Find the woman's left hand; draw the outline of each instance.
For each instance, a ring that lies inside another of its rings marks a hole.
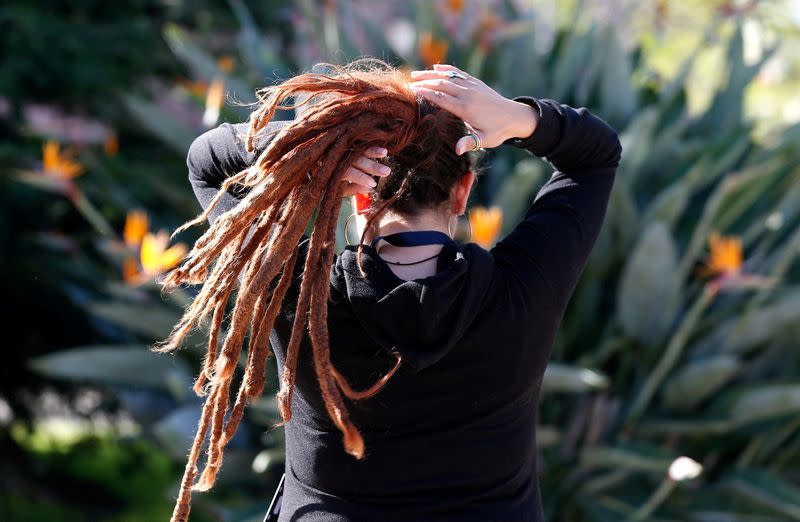
[[[412,89],[427,100],[454,114],[468,124],[480,138],[481,149],[495,147],[513,137],[525,138],[534,133],[539,120],[539,114],[530,105],[505,98],[480,80],[449,64],[434,64],[434,70],[412,71],[411,76],[414,81],[410,84]],[[456,153],[460,155],[475,148],[477,144],[473,136],[467,135],[456,143]],[[457,73],[464,78],[453,77],[451,73]]]
[[[389,167],[373,160],[380,158],[385,157],[387,153],[387,149],[380,147],[371,147],[365,151],[363,155],[354,160],[352,164],[343,175],[342,179],[346,186],[344,187],[343,196],[351,196],[356,194],[369,192],[377,185],[372,176],[386,177],[391,171]]]

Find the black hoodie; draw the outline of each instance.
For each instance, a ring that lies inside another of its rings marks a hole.
[[[506,142],[548,160],[556,171],[538,192],[522,221],[489,252],[475,244],[448,243],[439,256],[436,275],[411,281],[400,280],[369,246],[364,246],[363,263],[367,278],[360,278],[354,245],[337,255],[330,274],[329,328],[333,363],[355,387],[369,386],[394,364],[389,352],[400,351],[404,360],[400,368],[376,397],[350,404],[351,416],[365,438],[366,457],[358,461],[344,452],[341,434],[329,419],[318,389],[308,341],[302,343],[291,421],[286,425],[286,484],[280,520],[311,522],[543,521],[538,481],[535,435],[539,389],[559,324],[601,229],[622,149],[614,129],[584,108],[575,109],[553,100],[517,97],[540,112],[540,122],[532,136]],[[245,151],[237,135],[245,133],[245,124],[223,124],[197,138],[188,153],[189,178],[198,200],[205,209],[225,178],[252,163],[256,155]],[[298,263],[296,280],[270,339],[280,369],[283,365],[302,264]],[[231,191],[211,213],[210,220],[236,205],[241,194]],[[301,255],[309,242],[300,241]]]

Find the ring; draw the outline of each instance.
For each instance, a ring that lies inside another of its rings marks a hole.
[[[459,73],[455,71],[449,70],[451,71],[444,71],[445,75],[452,79],[455,78],[466,80],[466,77]]]
[[[470,131],[464,136],[472,136],[475,141],[476,145],[472,150],[476,150],[481,148],[481,140],[478,134],[472,131]]]

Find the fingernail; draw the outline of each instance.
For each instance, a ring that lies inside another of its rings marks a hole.
[[[377,183],[374,179],[370,178],[370,181],[369,186],[374,188],[377,184]]]
[[[375,149],[375,153],[381,155],[385,155],[389,152],[388,151],[386,148],[382,147],[376,147]]]
[[[383,165],[379,168],[379,169],[381,173],[385,174],[387,175],[391,173],[391,169],[389,166]]]

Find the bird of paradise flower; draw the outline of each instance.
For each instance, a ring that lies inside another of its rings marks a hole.
[[[123,264],[123,279],[128,285],[135,286],[150,281],[156,276],[176,266],[183,258],[187,252],[187,245],[179,243],[169,247],[169,236],[166,230],[161,230],[155,234],[149,231],[149,220],[146,212],[140,209],[131,211],[127,214],[123,234],[123,239],[125,243],[132,252],[138,252],[138,257],[131,255],[126,258]]]
[[[770,285],[775,282],[773,278],[744,272],[743,252],[741,238],[736,236],[723,236],[717,231],[712,231],[709,238],[709,253],[706,262],[698,268],[696,274],[702,277],[713,277],[708,283],[710,291],[715,294],[720,290],[737,287],[754,287],[759,288]]]
[[[437,39],[429,32],[425,32],[419,35],[418,48],[418,53],[423,62],[427,67],[431,67],[435,64],[439,63],[443,63],[446,58],[448,47],[448,41]]]
[[[468,215],[472,238],[474,242],[485,248],[490,248],[496,241],[501,229],[503,216],[503,212],[501,208],[497,206],[493,206],[489,208],[479,206],[471,209]]]

